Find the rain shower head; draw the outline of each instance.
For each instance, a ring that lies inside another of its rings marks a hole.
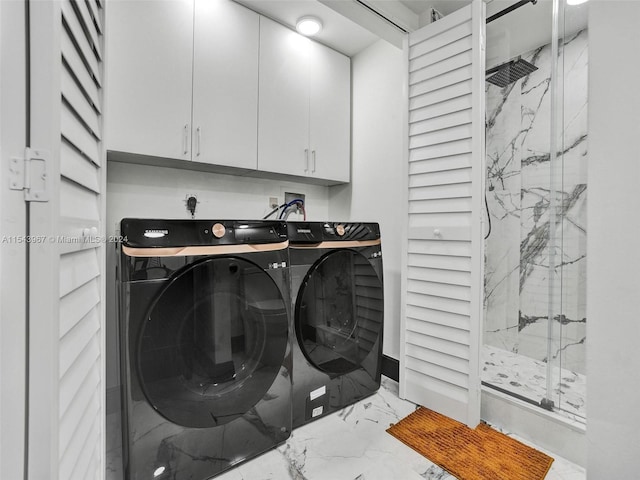
[[[486,75],[491,75],[485,80],[488,82],[502,88],[514,82],[538,69],[536,66],[518,57],[516,60],[512,60],[501,65],[492,68],[486,71]]]

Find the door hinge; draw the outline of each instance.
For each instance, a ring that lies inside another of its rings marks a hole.
[[[24,190],[25,201],[42,202],[48,202],[50,195],[50,186],[51,178],[50,171],[51,165],[49,152],[39,149],[25,148],[25,158],[12,158],[10,164],[10,170],[9,177],[11,190]]]

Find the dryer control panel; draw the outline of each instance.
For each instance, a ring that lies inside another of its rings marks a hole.
[[[291,243],[317,243],[331,241],[353,241],[376,240],[380,239],[379,223],[345,222],[288,222],[288,236]]]
[[[120,232],[125,246],[137,248],[175,247],[228,245],[281,243],[287,240],[287,226],[285,222],[281,221],[247,220],[171,220],[126,218],[121,221]]]

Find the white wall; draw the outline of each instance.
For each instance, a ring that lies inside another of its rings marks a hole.
[[[352,58],[352,180],[349,185],[330,187],[329,217],[333,220],[378,222],[381,226],[385,293],[385,320],[383,352],[387,355],[399,360],[400,342],[400,302],[401,256],[402,244],[401,231],[403,215],[406,215],[406,205],[401,203],[406,182],[403,173],[403,145],[404,67],[402,51],[381,39]]]
[[[185,201],[187,194],[195,194],[198,199],[196,219],[258,219],[270,212],[269,197],[277,197],[282,204],[285,191],[304,194],[308,220],[323,221],[329,218],[328,187],[273,180],[261,179],[158,167],[110,162],[107,169],[107,221],[106,230],[108,235],[114,234],[118,223],[124,217],[183,219],[191,218],[186,209]],[[116,311],[114,290],[115,278],[116,253],[114,247],[107,250],[107,389],[118,385],[117,360]],[[301,216],[293,213],[288,220],[302,220]]]
[[[589,124],[588,261],[587,314],[588,322],[587,345],[587,398],[588,478],[595,480],[609,478],[638,478],[638,457],[640,450],[640,365],[638,357],[640,342],[640,304],[639,300],[640,244],[640,111],[638,47],[640,43],[640,1],[589,1],[589,56]]]

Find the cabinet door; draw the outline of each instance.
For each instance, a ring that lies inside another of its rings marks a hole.
[[[193,161],[253,169],[257,168],[258,63],[259,41],[259,15],[229,0],[196,0],[195,9],[193,100]]]
[[[311,171],[313,176],[326,179],[348,182],[350,177],[350,58],[320,44],[312,42],[310,52],[311,87],[310,106],[310,131]]]
[[[105,142],[108,150],[113,150],[179,159],[191,159],[190,133],[192,78],[193,16],[193,2],[182,0],[116,1],[109,3],[107,23],[108,86]]]
[[[271,20],[261,16],[260,21],[260,64],[259,97],[258,166],[260,170],[298,175],[307,175],[309,170],[309,78],[308,55],[311,42],[306,38]]]

